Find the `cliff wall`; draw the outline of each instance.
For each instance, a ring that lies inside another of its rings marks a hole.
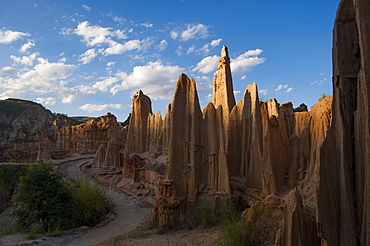
[[[320,182],[318,198],[318,219],[324,245],[370,245],[370,168],[369,164],[370,158],[370,129],[369,125],[370,109],[370,76],[370,20],[368,16],[370,12],[370,2],[363,0],[342,0],[338,10],[334,30],[333,65],[333,89],[334,93],[333,106],[333,123],[321,148],[320,171]]]

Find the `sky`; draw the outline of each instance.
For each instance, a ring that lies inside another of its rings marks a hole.
[[[217,62],[223,44],[228,47],[233,77],[234,91],[237,101],[241,100],[248,84],[257,83],[260,99],[264,101],[275,98],[279,103],[292,102],[295,108],[304,103],[311,108],[323,94],[332,95],[332,32],[339,0],[284,1],[270,0],[234,0],[230,1],[208,0],[108,0],[101,1],[82,0],[0,0],[0,99],[17,98],[38,102],[55,113],[63,113],[69,116],[99,116],[111,112],[121,121],[125,120],[131,111],[132,97],[138,89],[151,98],[153,112],[161,111],[163,117],[167,106],[172,100],[177,78],[181,72],[195,79],[201,107],[205,107],[211,100],[213,76],[217,69]]]

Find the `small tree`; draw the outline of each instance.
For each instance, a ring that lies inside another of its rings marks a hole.
[[[28,174],[20,178],[20,187],[18,196],[15,197],[15,209],[13,214],[17,219],[17,226],[21,229],[30,230],[31,227],[35,225],[40,225],[47,231],[51,231],[57,229],[57,228],[62,229],[67,225],[73,212],[71,191],[61,175],[61,174],[53,170],[52,166],[43,162],[39,162],[38,166],[31,166]]]

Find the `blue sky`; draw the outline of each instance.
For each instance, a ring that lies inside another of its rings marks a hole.
[[[151,97],[153,110],[165,113],[166,107],[172,98],[178,75],[183,72],[195,79],[202,108],[210,101],[213,77],[222,45],[228,46],[231,60],[236,100],[241,100],[247,85],[256,82],[262,100],[276,98],[280,104],[291,100],[296,108],[303,102],[311,108],[324,93],[332,95],[332,67],[331,56],[333,27],[339,0],[283,1],[269,0],[227,1],[172,0],[120,1],[116,0],[94,1],[67,0],[59,1],[0,0],[0,99],[19,98],[40,102],[53,112],[65,113],[71,116],[98,116],[111,112],[124,121],[131,109],[131,98],[139,88]]]

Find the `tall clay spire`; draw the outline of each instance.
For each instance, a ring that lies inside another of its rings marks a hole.
[[[213,91],[212,102],[215,107],[216,108],[221,105],[223,109],[223,113],[224,117],[230,114],[231,110],[236,105],[235,98],[233,92],[233,86],[231,72],[230,63],[230,59],[228,55],[228,48],[225,46],[223,46],[221,52],[221,57],[218,62],[218,70],[214,76],[213,87]]]

